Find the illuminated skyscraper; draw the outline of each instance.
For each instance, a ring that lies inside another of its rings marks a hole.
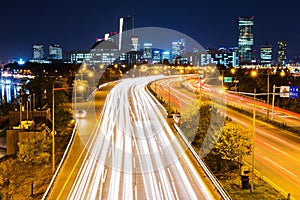
[[[267,66],[271,66],[272,60],[272,45],[266,44],[265,45],[261,45],[260,50],[260,61],[261,65]]]
[[[254,22],[254,18],[253,16],[251,17],[239,17],[238,19],[239,25],[238,23],[239,33],[238,42],[239,50],[240,64],[251,64],[251,62],[253,58],[253,51],[254,41],[253,30]]]
[[[277,63],[279,66],[286,65],[287,56],[286,52],[287,50],[287,46],[286,42],[283,41],[279,41],[278,44],[278,58]]]
[[[44,58],[44,46],[39,44],[35,44],[34,46],[33,44],[33,60],[43,60]]]
[[[49,45],[49,59],[54,60],[62,60],[62,49],[59,45],[55,44],[51,44],[53,45]]]
[[[180,38],[178,41],[172,42],[172,51],[171,49],[172,53],[171,51],[172,55],[172,58],[173,60],[177,58],[175,57],[182,56],[186,51],[185,40],[184,38]]]
[[[143,56],[146,61],[151,62],[152,62],[152,43],[144,43],[144,49]]]
[[[131,16],[127,16],[125,17],[121,17],[119,21],[119,50],[123,50],[128,51],[132,49],[131,44],[131,37],[133,36],[134,22],[134,18]]]

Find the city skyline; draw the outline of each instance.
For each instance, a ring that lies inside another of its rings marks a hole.
[[[300,31],[296,25],[297,19],[295,4],[284,4],[276,2],[266,1],[263,2],[253,1],[251,3],[235,1],[236,0],[225,2],[221,1],[209,2],[188,1],[182,2],[183,6],[174,5],[170,2],[166,1],[160,3],[155,1],[146,6],[134,1],[128,2],[121,2],[118,6],[111,9],[106,9],[111,7],[109,2],[103,6],[95,6],[96,1],[89,1],[84,4],[71,3],[67,1],[62,3],[56,0],[43,4],[35,0],[30,0],[31,4],[21,2],[17,5],[12,2],[1,2],[1,24],[3,28],[0,39],[0,59],[4,64],[10,59],[20,57],[30,59],[32,56],[32,45],[38,43],[47,46],[53,43],[59,44],[64,51],[81,50],[89,50],[95,41],[95,37],[100,37],[106,33],[113,31],[119,32],[118,23],[120,17],[128,15],[133,16],[135,20],[135,28],[144,27],[159,27],[166,28],[181,32],[189,36],[194,39],[205,48],[213,47],[213,48],[238,46],[238,17],[250,16],[254,16],[254,47],[258,56],[260,46],[266,42],[273,45],[274,60],[277,58],[277,41],[286,41],[287,45],[287,55],[289,59],[300,54],[298,46],[300,40],[298,36]]]

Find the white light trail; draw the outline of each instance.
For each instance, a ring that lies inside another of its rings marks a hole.
[[[150,81],[161,77],[144,77],[137,79],[127,79],[123,80],[116,86],[111,91],[107,97],[102,113],[101,120],[98,125],[91,141],[87,147],[89,152],[85,158],[78,174],[71,189],[68,199],[120,199],[128,200],[135,199],[167,199],[171,200],[183,197],[187,199],[199,199],[199,188],[207,190],[208,189],[198,185],[204,184],[198,176],[193,178],[189,175],[199,176],[195,173],[190,173],[184,170],[192,168],[181,165],[191,165],[186,158],[180,159],[182,155],[185,157],[185,150],[181,147],[172,131],[161,112],[148,94],[145,89],[146,84]],[[206,191],[202,191],[202,195],[206,196]]]

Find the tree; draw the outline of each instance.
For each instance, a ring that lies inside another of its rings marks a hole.
[[[47,164],[49,163],[51,143],[50,140],[49,140],[41,135],[38,135],[33,138],[27,141],[23,141],[18,143],[19,149],[17,156],[18,161],[25,163],[34,165],[35,164],[40,165],[45,163]]]
[[[252,142],[251,137],[252,135],[251,130],[243,128],[235,122],[231,122],[227,121],[223,128],[222,128],[220,136],[214,148],[211,153],[216,160],[217,164],[217,171],[218,171],[225,166],[223,165],[229,162],[222,162],[222,160],[225,161],[231,161],[231,163],[240,163],[243,157],[251,154]],[[231,168],[230,165],[229,168]]]
[[[182,117],[183,121],[181,127],[187,138],[191,141],[193,146],[200,150],[199,154],[202,158],[211,151],[219,137],[220,131],[224,123],[225,118],[218,110],[218,109],[212,106],[211,103],[204,103],[199,107],[198,101],[195,101],[190,104],[188,108],[182,112]]]
[[[21,186],[24,181],[25,177],[22,170],[15,170],[19,167],[19,163],[14,159],[10,158],[1,162],[0,163],[0,200],[3,198],[10,199],[13,195]]]
[[[55,129],[58,133],[59,135],[65,129],[72,118],[72,115],[70,111],[64,109],[63,107],[59,106],[55,106]]]

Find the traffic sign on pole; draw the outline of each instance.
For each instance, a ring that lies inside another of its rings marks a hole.
[[[290,86],[290,90],[289,97],[292,98],[298,98],[298,87],[296,86]]]
[[[224,83],[231,83],[232,81],[232,77],[224,77]]]
[[[289,98],[290,94],[290,86],[281,86],[280,89],[280,97],[285,97]]]

